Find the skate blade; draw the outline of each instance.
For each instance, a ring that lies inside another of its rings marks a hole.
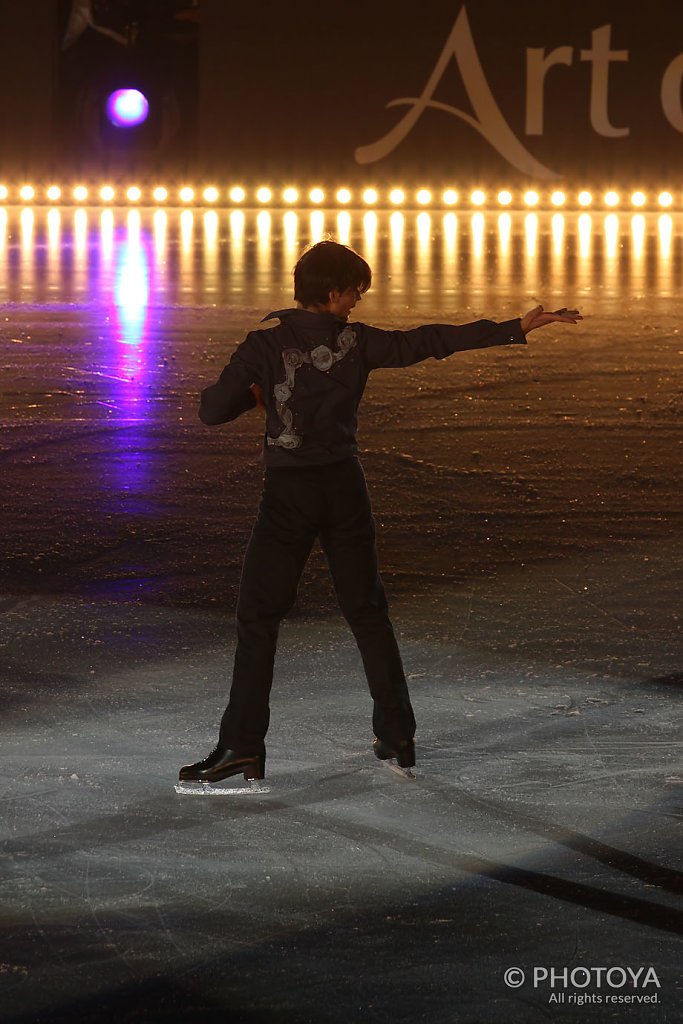
[[[216,783],[190,782],[180,782],[175,785],[175,792],[180,795],[211,796],[256,795],[270,793],[270,787],[266,785],[260,780],[249,780],[248,784],[237,786],[228,784],[228,779],[223,782]]]
[[[399,765],[395,759],[387,759],[380,762],[392,771],[408,781],[416,781],[417,778],[411,768],[405,768]]]

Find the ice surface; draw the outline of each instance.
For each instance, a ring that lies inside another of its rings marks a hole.
[[[378,218],[372,287],[357,314],[387,328],[516,316],[537,303],[580,306],[582,326],[533,332],[526,347],[478,352],[372,375],[362,409],[360,443],[377,519],[381,564],[418,720],[416,786],[380,769],[372,750],[371,707],[358,654],[316,548],[279,641],[268,748],[272,793],[232,781],[187,793],[227,800],[178,800],[171,788],[180,767],[208,745],[224,706],[234,643],[234,597],[260,491],[262,422],[255,411],[224,427],[207,429],[196,419],[197,396],[264,313],[289,303],[294,246],[263,244],[248,213],[243,241],[221,233],[215,251],[184,247],[174,222],[158,262],[144,211],[136,265],[126,244],[125,215],[99,258],[95,229],[86,254],[46,247],[46,211],[38,210],[33,235],[24,244],[18,210],[0,246],[0,299],[4,300],[0,378],[3,544],[0,653],[3,878],[0,935],[0,1005],[7,1024],[212,1024],[219,1021],[285,1024],[577,1024],[582,1010],[549,1006],[547,989],[506,987],[507,968],[653,964],[661,981],[659,1004],[638,1006],[637,1024],[672,1024],[683,1019],[680,979],[681,636],[680,339],[683,216],[676,215],[671,250],[657,248],[657,219],[648,217],[643,252],[633,247],[625,215],[614,254],[602,243],[602,217],[595,218],[591,259],[580,255],[574,214],[566,217],[563,255],[556,252],[549,219],[540,218],[531,251],[521,217],[504,252],[491,215],[480,258],[463,215],[452,250],[436,222],[423,242],[407,215],[401,253]],[[591,1006],[591,1022],[625,1022],[632,1008]],[[350,243],[363,250],[362,229]]]

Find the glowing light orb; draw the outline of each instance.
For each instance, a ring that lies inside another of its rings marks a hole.
[[[129,128],[142,124],[147,119],[149,112],[149,103],[143,93],[136,89],[119,89],[110,94],[106,103],[106,115],[111,124],[119,128]]]
[[[482,205],[485,203],[486,199],[485,193],[481,190],[476,190],[471,194],[470,198],[473,205]]]
[[[23,200],[27,201],[33,199],[35,194],[33,187],[27,185],[20,188],[20,195]]]
[[[297,202],[298,198],[298,193],[296,189],[289,186],[283,193],[283,199],[288,203],[293,203]]]
[[[661,192],[658,197],[658,201],[661,206],[669,206],[672,204],[673,200],[671,193],[667,192]]]
[[[109,186],[103,186],[100,191],[100,197],[103,201],[107,202],[111,202],[114,198],[115,195],[113,187]]]
[[[405,196],[403,191],[399,189],[393,189],[390,194],[390,200],[393,204],[398,205],[404,202]]]
[[[581,206],[587,206],[591,204],[592,200],[592,195],[587,191],[581,191],[578,196],[578,201]]]
[[[428,205],[431,201],[431,194],[427,189],[422,189],[417,192],[416,197],[417,202],[421,205]]]
[[[204,191],[203,195],[205,200],[212,203],[217,201],[219,196],[218,190],[215,187],[209,186]]]
[[[266,187],[261,187],[257,192],[257,198],[259,202],[263,203],[267,203],[271,200],[272,196],[271,190]]]
[[[245,198],[245,192],[243,188],[239,187],[234,187],[230,192],[230,199],[234,202],[243,202]]]
[[[58,200],[61,196],[61,189],[57,186],[50,186],[47,190],[47,198],[52,201]]]
[[[317,203],[322,203],[325,197],[324,192],[319,188],[313,188],[309,194],[310,202]]]
[[[160,186],[154,189],[153,194],[154,199],[158,202],[162,202],[166,200],[168,195],[167,188]]]
[[[452,189],[447,189],[443,195],[443,202],[448,205],[454,205],[458,199],[458,195],[456,191]]]
[[[554,206],[559,206],[564,205],[566,199],[565,195],[562,191],[558,190],[552,193],[551,197],[551,201]]]
[[[512,200],[512,196],[510,192],[506,190],[502,190],[498,195],[498,202],[502,205],[509,205]]]
[[[341,188],[343,189],[339,189],[336,195],[337,201],[342,204],[346,204],[350,202],[351,198],[351,194],[349,190],[345,188]]]

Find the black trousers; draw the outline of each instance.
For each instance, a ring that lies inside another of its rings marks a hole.
[[[363,471],[356,457],[333,463],[299,468],[267,468],[259,511],[244,560],[237,609],[237,644],[229,703],[220,724],[220,744],[246,753],[261,753],[269,723],[269,699],[280,622],[294,604],[299,580],[315,539],[319,538],[330,568],[339,604],[358,644],[374,705],[373,728],[376,736],[391,744],[414,735],[415,723],[398,646],[389,617],[384,587],[378,572],[374,522]],[[319,673],[324,680],[325,666],[321,664]]]

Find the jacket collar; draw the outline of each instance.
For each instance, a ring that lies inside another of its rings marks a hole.
[[[288,308],[271,312],[263,318],[262,322],[277,318],[282,321],[289,320],[302,328],[317,329],[342,326],[348,324],[345,319],[328,312],[317,313],[305,309],[293,308]]]

